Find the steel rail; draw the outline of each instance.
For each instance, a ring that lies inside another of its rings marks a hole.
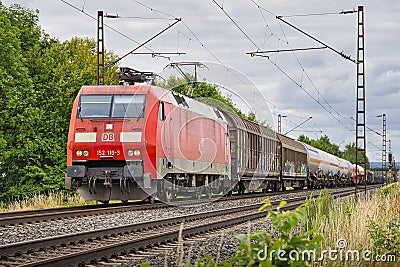
[[[102,204],[98,205],[92,205],[68,207],[21,211],[9,212],[4,212],[0,213],[0,227],[11,226],[33,223],[39,223],[49,221],[53,221],[73,218],[95,216],[142,210],[147,210],[160,208],[166,208],[172,205],[179,206],[187,206],[196,205],[200,203],[215,202],[216,198],[220,198],[216,201],[226,201],[243,199],[254,198],[264,196],[272,196],[284,194],[291,192],[292,191],[286,191],[282,192],[254,193],[253,194],[235,195],[231,197],[228,197],[217,195],[210,199],[192,200],[183,199],[179,201],[175,201],[168,204],[158,202],[153,204],[144,204],[141,202],[132,202],[128,204],[120,203],[106,205]],[[305,190],[302,192],[314,191],[320,189],[312,189],[310,190]]]

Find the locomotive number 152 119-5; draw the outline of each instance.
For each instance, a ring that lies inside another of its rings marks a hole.
[[[98,156],[117,156],[121,155],[121,151],[119,150],[97,150],[96,153]]]

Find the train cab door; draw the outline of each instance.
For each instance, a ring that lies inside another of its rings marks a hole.
[[[172,133],[173,127],[173,115],[172,113],[174,108],[172,104],[167,102],[160,102],[160,108],[159,113],[161,117],[164,122],[164,127],[162,133],[162,145],[166,156],[169,158],[172,156],[173,142],[173,131]]]

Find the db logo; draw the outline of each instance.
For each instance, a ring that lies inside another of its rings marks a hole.
[[[115,137],[114,133],[103,133],[102,136],[102,141],[114,141],[114,137]]]

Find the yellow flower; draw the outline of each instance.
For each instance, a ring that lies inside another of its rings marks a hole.
[[[261,202],[271,205],[271,202],[269,198],[267,198],[261,201]]]

